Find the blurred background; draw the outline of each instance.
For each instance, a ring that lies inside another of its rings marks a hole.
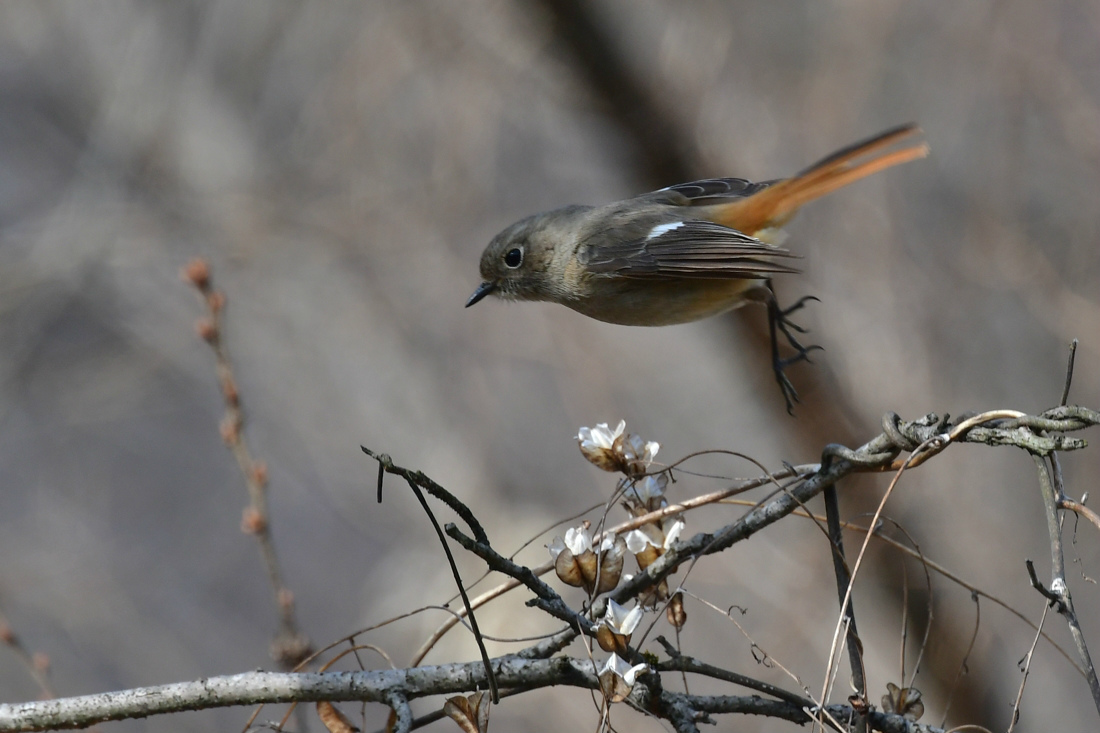
[[[771,466],[815,461],[826,442],[861,443],[879,432],[880,416],[1007,408],[1041,412],[1060,399],[1069,339],[1081,339],[1071,402],[1100,407],[1100,6],[1088,0],[915,4],[892,0],[818,2],[409,0],[363,3],[9,2],[0,9],[0,610],[30,649],[47,654],[59,694],[82,694],[274,666],[267,652],[278,618],[254,540],[239,531],[245,485],[217,430],[222,411],[211,352],[194,333],[202,308],[178,272],[191,257],[206,256],[227,299],[226,334],[247,416],[246,442],[269,467],[273,535],[304,631],[319,645],[399,612],[448,599],[453,586],[430,527],[398,481],[374,504],[375,464],[359,452],[361,443],[425,472],[469,503],[503,553],[612,492],[615,478],[584,463],[573,440],[579,426],[627,419],[628,429],[660,442],[663,461],[711,447],[742,451]],[[933,154],[812,203],[788,228],[805,274],[776,281],[781,300],[819,296],[800,318],[825,351],[789,372],[805,402],[790,419],[767,366],[762,309],[655,331],[603,325],[551,304],[462,303],[478,283],[477,258],[491,236],[521,216],[566,204],[606,202],[696,177],[784,177],[850,142],[911,120],[923,126]],[[932,558],[1038,621],[1044,602],[1027,584],[1025,557],[1049,579],[1049,554],[1034,469],[1023,452],[964,445],[905,476],[886,508]],[[793,517],[694,571],[688,587],[720,607],[743,606],[745,631],[816,694],[821,688],[837,603],[822,533]],[[909,582],[909,675],[930,604],[921,568],[877,547],[855,595],[873,703],[900,675],[903,582]],[[973,649],[946,721],[1007,728],[1032,630],[985,600]],[[940,724],[976,620],[970,592],[934,578],[930,640],[918,679],[932,724]],[[1022,704],[1021,729],[1095,729],[1097,715],[1083,679],[1049,644],[1039,644]],[[781,671],[755,663],[749,643],[724,616],[690,601],[682,645],[708,662],[797,688]],[[558,689],[506,700],[493,714],[496,730],[593,729],[598,717],[585,691]],[[1094,527],[1082,525],[1067,548],[1071,587],[1095,656],[1100,645],[1100,542]],[[109,730],[236,730],[249,712],[237,708],[109,725]],[[485,633],[519,637],[556,627],[525,609],[519,595],[479,614]],[[402,664],[445,615],[434,611],[366,636]],[[10,649],[0,648],[0,700],[34,699],[39,691]],[[1097,491],[1100,451],[1062,456],[1069,492]],[[887,481],[864,477],[840,486],[845,517],[872,510]],[[454,632],[427,662],[476,659],[470,637]],[[673,500],[729,485],[727,481],[685,477],[669,490]],[[711,458],[692,467],[728,477],[756,475],[745,462]],[[689,532],[731,521],[744,510],[732,506],[689,518]],[[656,731],[662,726],[624,709],[614,719],[625,729]],[[772,721],[731,719],[720,728],[778,730]],[[519,558],[542,563],[546,534]],[[1066,625],[1052,618],[1049,633],[1068,648]],[[366,726],[381,726],[385,710],[368,708]],[[849,694],[842,671],[835,699]]]

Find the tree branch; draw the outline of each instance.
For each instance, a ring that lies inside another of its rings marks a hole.
[[[422,696],[466,692],[485,687],[488,682],[481,661],[405,669],[330,673],[280,673],[260,671],[172,684],[85,696],[16,704],[0,704],[0,732],[80,728],[104,721],[146,717],[152,715],[229,706],[295,702],[342,701],[376,702],[392,706],[398,704],[393,695],[398,693],[407,700]],[[502,686],[530,686],[568,685],[597,689],[598,683],[592,661],[561,657],[548,660],[529,660],[508,655],[491,661]]]
[[[1016,445],[1036,452],[1085,446],[1083,441],[1059,433],[1100,423],[1100,413],[1078,407],[1059,407],[1036,416],[1005,410],[984,413],[954,422],[932,414],[908,423],[890,413],[883,420],[883,433],[855,450],[837,445],[826,446],[820,465],[787,469],[782,475],[793,477],[787,485],[780,485],[775,474],[730,488],[731,494],[748,485],[774,484],[778,489],[731,525],[679,542],[637,576],[608,596],[624,603],[668,577],[682,562],[720,552],[803,506],[809,499],[851,473],[915,466],[957,441]],[[412,724],[408,701],[423,696],[467,692],[487,686],[487,669],[479,662],[391,670],[301,674],[259,672],[75,698],[0,705],[0,732],[84,727],[103,721],[225,706],[316,701],[358,701],[385,704],[396,710],[395,730],[407,730]],[[798,694],[766,692],[778,699],[767,700],[757,696],[694,696],[662,689],[659,671],[683,668],[760,690],[762,683],[676,656],[670,662],[661,662],[630,692],[629,702],[669,720],[677,731],[693,731],[713,713],[764,714],[804,724],[824,713],[841,722],[856,720],[856,711],[849,705],[830,705],[817,710]],[[565,657],[536,658],[557,652],[577,631],[568,629],[524,652],[488,661],[501,686],[523,690],[556,685],[600,689],[594,660]],[[579,615],[531,571],[500,556],[481,537],[472,540],[449,526],[447,532],[498,570],[524,582],[548,611],[556,610],[576,628],[590,623],[587,615]],[[873,712],[860,705],[871,729],[910,733],[942,730],[909,721],[898,715]],[[1050,471],[1043,459],[1037,459],[1045,501],[1055,511],[1063,493],[1056,458],[1050,457]],[[405,472],[378,455],[381,465],[417,486],[444,491],[418,472]],[[1054,564],[1063,577],[1051,589],[1072,613],[1061,563]],[[1074,616],[1070,627],[1076,638],[1081,632]],[[652,515],[634,518],[630,524],[652,521]],[[903,463],[896,458],[903,450],[911,453]],[[599,613],[599,602],[588,613]],[[1094,670],[1089,684],[1096,688]]]

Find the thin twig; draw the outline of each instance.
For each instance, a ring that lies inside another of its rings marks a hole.
[[[924,556],[920,551],[906,546],[898,541],[875,530],[872,534],[874,538],[919,561],[926,567],[968,591],[975,597],[983,597],[1005,610],[1033,630],[1037,630],[1037,626],[1022,613],[998,597],[987,592],[949,570],[942,565]],[[1084,678],[1085,673],[1072,656],[1044,631],[1041,637],[1055,650]],[[868,534],[869,528],[846,521],[843,525],[845,529]],[[817,523],[823,522],[824,518],[802,510],[794,512],[794,515],[812,519]]]
[[[1075,355],[1078,344],[1078,339],[1073,339],[1070,344],[1065,381],[1060,403],[1064,407],[1067,403],[1070,390],[1074,371]]]
[[[1064,554],[1061,533],[1062,523],[1058,507],[1062,484],[1060,468],[1055,455],[1048,458],[1032,455],[1038,471],[1040,490],[1043,500],[1051,550],[1052,578],[1049,590],[1043,587],[1036,576],[1033,565],[1028,560],[1028,569],[1033,585],[1043,595],[1049,599],[1066,621],[1078,652],[1079,657],[1086,674],[1086,679],[1098,713],[1100,713],[1100,682],[1075,610],[1065,574]]]
[[[0,612],[0,643],[7,645],[19,659],[39,689],[43,699],[55,698],[57,695],[48,678],[49,658],[44,652],[33,652],[27,648],[4,615]]]
[[[1018,692],[1013,705],[1012,716],[1007,733],[1012,733],[1019,719],[1020,706],[1034,653],[1039,637],[1037,632],[1032,643],[1023,661],[1022,677]],[[1044,607],[1040,621],[1038,625],[1039,632],[1041,631],[1051,606],[1049,604]]]
[[[852,684],[859,699],[865,703],[867,699],[867,694],[863,660],[863,650],[856,626],[854,604],[848,591],[851,578],[844,554],[843,539],[836,485],[827,488],[823,493],[832,559],[840,606],[839,613],[846,618],[847,632],[847,645],[852,678]],[[866,720],[861,715],[857,721],[857,731],[861,732],[866,729]]]
[[[822,463],[799,466],[764,477],[740,482],[726,489],[697,497],[630,520],[609,529],[604,534],[618,534],[693,508],[721,501],[735,495],[770,483],[776,478],[817,475],[797,493],[789,493],[789,501],[766,507],[713,535],[718,544],[708,550],[717,552],[758,528],[755,522],[767,518],[767,524],[794,510],[800,502],[808,500],[836,480],[852,473],[896,470],[902,463],[893,459],[904,447],[912,447],[947,428],[946,421],[933,414],[905,423],[895,413],[887,413],[883,419],[884,432],[856,450],[830,443],[822,452]],[[977,442],[990,444],[1033,445],[1041,449],[1052,449],[1057,444],[1063,450],[1084,448],[1084,440],[1056,435],[1057,440],[1036,436],[1027,426],[999,427],[983,427],[983,423],[1007,419],[1019,420],[1030,416],[1020,411],[998,410],[975,416],[955,427],[952,442]],[[1047,427],[1068,432],[1100,424],[1100,413],[1077,406],[1064,406],[1044,412]],[[458,622],[452,618],[443,623],[414,655],[414,663],[419,663],[430,648]],[[479,596],[473,603],[474,609],[522,584],[510,579],[502,585]],[[651,577],[657,572],[671,572],[675,555],[646,570]],[[552,569],[552,563],[547,562],[529,570],[537,577]],[[927,453],[912,461],[911,467],[915,467],[933,454]],[[639,589],[650,582],[635,578]]]
[[[272,643],[272,655],[281,668],[288,670],[295,668],[311,652],[309,639],[301,632],[295,613],[293,592],[285,584],[272,537],[267,501],[267,469],[264,462],[253,459],[244,438],[245,419],[239,392],[225,344],[223,320],[226,303],[225,293],[213,290],[209,265],[204,259],[194,259],[181,271],[182,278],[194,286],[208,314],[198,321],[196,328],[198,334],[211,348],[215,357],[217,377],[225,406],[225,415],[221,424],[221,437],[231,451],[244,478],[250,501],[242,516],[241,530],[256,537],[269,581],[274,593],[281,626]]]
[[[772,483],[773,478],[765,476],[744,481],[726,489],[698,496],[660,509],[645,515],[628,520],[607,529],[601,534],[594,536],[593,541],[597,546],[606,536],[615,536],[664,518],[700,507],[720,502],[738,494]],[[412,665],[420,664],[430,649],[459,621],[456,616],[442,623],[422,645],[413,656]],[[471,603],[475,609],[521,586],[521,582],[512,577],[502,584],[473,599]],[[793,475],[806,476],[816,471],[819,467],[815,464],[808,466],[800,466],[776,472],[771,476],[778,478],[786,478]],[[548,561],[529,570],[534,576],[539,577],[553,569],[553,561]],[[456,613],[464,615],[464,609]]]
[[[807,686],[784,664],[759,644],[737,620],[734,614],[735,609],[745,614],[745,609],[735,606],[722,610],[709,601],[681,588],[679,591],[701,603],[706,607],[725,617],[734,625],[749,644],[754,661],[767,668],[777,668],[801,688],[807,699],[813,700],[811,694]],[[820,704],[814,700],[815,705]]]
[[[1065,509],[1073,512],[1086,519],[1100,529],[1100,514],[1078,501],[1063,497],[1058,502],[1059,508]]]
[[[903,558],[900,564],[902,571],[901,637],[900,642],[900,673],[901,687],[908,687],[905,683],[906,671],[906,651],[908,639],[909,588],[907,567]]]
[[[707,536],[701,535],[691,538],[616,593],[616,600],[624,601],[663,578],[684,558],[719,551],[789,513],[833,481],[855,472],[898,468],[893,459],[899,449],[896,443],[929,437],[945,428],[945,422],[933,414],[907,424],[891,412],[884,417],[884,433],[855,451],[833,444],[823,451],[824,462],[819,465],[800,466],[771,474],[775,478],[816,474],[787,495],[788,499],[759,505],[737,522]],[[672,505],[615,526],[604,534],[625,532],[670,515],[726,499],[736,494],[773,482],[772,478],[760,477],[723,490]],[[1020,411],[998,410],[974,416],[954,427],[951,438],[956,442],[987,442],[985,433],[980,441],[974,437],[974,430],[986,422],[1029,417]],[[1078,407],[1064,407],[1044,412],[1065,430],[1077,430],[1100,423],[1100,413]],[[475,608],[522,584],[513,579],[477,598],[472,604]],[[1026,617],[939,566],[932,565],[936,571],[989,598],[1028,623]],[[417,662],[422,658],[422,653],[458,622],[452,618],[443,624],[417,654]],[[536,577],[552,569],[552,563],[548,562],[529,570]],[[1003,443],[1025,440],[1014,434],[1011,438],[1001,436]],[[917,466],[929,453],[920,455],[912,462]]]
[[[905,549],[920,563],[925,576],[926,589],[928,596],[926,607],[927,618],[924,631],[910,679],[905,680],[905,653],[904,648],[905,642],[903,639],[902,668],[902,688],[914,687],[922,662],[927,647],[934,618],[934,597],[932,580],[930,571],[932,563],[925,556],[919,545],[905,527],[898,521],[888,517],[883,518],[888,521],[899,531],[903,534],[913,547]],[[903,636],[907,639],[907,621],[903,621]],[[905,616],[908,611],[908,601],[906,596],[905,607]],[[877,529],[875,534],[879,535]]]
[[[1026,559],[1025,564],[1032,587],[1049,601],[1049,605],[1053,607],[1061,605],[1062,601],[1059,595],[1046,588],[1038,578],[1035,569],[1034,564],[1030,559]]]
[[[975,604],[976,614],[974,628],[970,641],[961,661],[959,668],[953,681],[945,704],[941,727],[945,725],[950,708],[960,679],[964,673],[968,671],[968,661],[978,635],[981,620],[980,595],[976,592],[972,592],[972,599]],[[1037,636],[1045,636],[1040,626],[1035,626]]]
[[[461,577],[443,531],[430,508],[421,489],[422,484],[429,487],[435,497],[443,501],[465,519],[468,515],[472,521],[467,522],[473,531],[483,538],[484,544],[488,547],[488,540],[480,524],[474,519],[471,511],[455,497],[423,474],[394,466],[388,455],[382,454],[376,455],[366,448],[361,446],[364,453],[378,461],[387,472],[403,476],[427,515],[441,543],[468,616],[473,634],[481,655],[493,704],[499,704],[500,698],[495,674]]]
[[[811,707],[815,705],[814,701],[806,697],[792,693],[777,686],[744,675],[707,664],[687,655],[683,655],[662,636],[658,636],[654,639],[660,643],[670,658],[657,665],[657,671],[678,671],[694,673],[732,683],[804,707]]]
[[[381,485],[383,473],[387,473],[400,476],[409,484],[424,490],[443,503],[453,511],[464,521],[474,534],[477,541],[488,544],[488,536],[473,513],[464,503],[436,482],[422,472],[409,469],[394,464],[390,456],[384,453],[377,453],[361,445],[362,451],[379,463],[379,496],[381,496]]]
[[[929,438],[914,448],[908,459],[902,463],[887,488],[870,523],[870,527],[875,527],[885,505],[905,470],[909,467],[909,463],[921,456],[930,453],[935,454],[940,452],[951,442],[948,435],[939,434]],[[871,538],[870,531],[863,542],[851,572],[851,576],[841,603],[842,612],[839,617],[834,632],[829,657],[831,670],[842,628],[848,621],[842,611],[846,608],[854,588],[854,583]],[[827,672],[821,696],[822,701],[828,700],[831,675]]]

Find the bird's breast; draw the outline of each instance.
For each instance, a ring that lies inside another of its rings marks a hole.
[[[578,280],[584,285],[577,288],[578,297],[560,302],[578,312],[601,321],[622,325],[645,326],[671,325],[696,321],[737,308],[749,300],[751,294],[764,287],[764,280],[743,279],[705,280],[701,279],[651,280],[620,277],[602,277],[589,275]]]

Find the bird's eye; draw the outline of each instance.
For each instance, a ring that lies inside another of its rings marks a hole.
[[[504,257],[504,264],[509,268],[513,269],[517,268],[522,264],[523,258],[523,250],[520,248],[513,248],[506,253]]]

